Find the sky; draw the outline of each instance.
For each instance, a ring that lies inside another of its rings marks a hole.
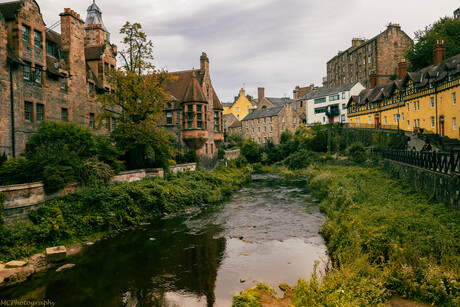
[[[187,70],[200,67],[199,59],[202,52],[206,52],[209,59],[212,84],[222,102],[232,102],[241,88],[245,88],[247,94],[257,97],[257,87],[264,87],[266,97],[291,97],[295,86],[320,85],[326,73],[326,63],[340,51],[350,48],[352,38],[357,37],[371,38],[384,31],[389,23],[399,23],[403,31],[413,39],[415,31],[422,30],[443,16],[453,16],[453,11],[460,7],[459,0],[321,0],[139,0],[133,1],[95,0],[101,10],[104,23],[111,35],[111,42],[122,48],[119,30],[126,21],[139,22],[154,45],[154,66],[172,71]],[[92,4],[92,0],[36,0],[40,7],[46,25],[50,26],[59,20],[59,14],[66,8],[70,8],[86,19],[86,10]]]

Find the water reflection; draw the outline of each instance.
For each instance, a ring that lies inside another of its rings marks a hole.
[[[255,176],[254,182],[235,194],[225,205],[213,206],[167,218],[157,220],[152,224],[102,240],[68,260],[77,265],[74,269],[61,272],[51,272],[35,275],[32,280],[19,287],[0,291],[0,298],[27,300],[52,300],[59,306],[230,306],[233,294],[254,285],[259,281],[269,282],[273,287],[283,282],[294,284],[299,277],[309,278],[314,261],[325,257],[326,248],[317,231],[324,221],[314,201],[303,189],[304,183],[300,181],[289,181],[273,176]],[[241,277],[245,279],[245,283],[240,282]]]

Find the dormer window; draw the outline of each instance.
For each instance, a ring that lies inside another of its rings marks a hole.
[[[58,58],[58,56],[57,47],[55,43],[47,41],[46,44],[46,51],[47,55],[54,56],[52,57]]]

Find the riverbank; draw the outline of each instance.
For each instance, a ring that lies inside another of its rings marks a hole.
[[[54,200],[30,214],[28,220],[0,226],[0,259],[4,262],[15,259],[24,259],[32,264],[29,268],[33,271],[42,268],[28,256],[38,254],[35,258],[39,259],[42,252],[46,247],[62,245],[75,246],[86,241],[91,240],[117,230],[134,227],[154,217],[177,212],[190,208],[219,202],[227,198],[243,184],[250,180],[250,172],[233,168],[222,168],[212,172],[200,170],[168,176],[169,179],[155,178],[129,183],[119,183],[107,186],[92,187]]]
[[[391,178],[379,169],[356,166],[317,165],[301,172],[307,179],[307,184],[315,195],[321,200],[320,207],[328,218],[321,231],[326,241],[331,261],[326,271],[313,274],[309,281],[301,279],[293,286],[289,296],[295,306],[373,306],[386,303],[393,295],[435,305],[460,306],[460,215],[455,212],[417,192],[405,182]]]

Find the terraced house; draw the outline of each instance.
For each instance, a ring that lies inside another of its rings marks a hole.
[[[17,156],[24,148],[29,137],[37,131],[39,123],[44,120],[65,121],[72,121],[91,128],[96,128],[95,120],[100,107],[96,100],[96,95],[111,91],[105,77],[105,73],[116,67],[117,47],[110,43],[110,34],[104,26],[101,11],[94,2],[88,7],[86,22],[81,18],[79,14],[68,8],[61,13],[59,22],[54,25],[61,28],[60,34],[46,27],[38,3],[33,0],[10,1],[0,4],[0,150],[10,156]],[[114,120],[109,120],[101,132],[110,131],[115,125]]]
[[[358,95],[351,97],[347,105],[349,122],[350,126],[361,128],[378,128],[401,129],[407,131],[420,130],[426,133],[434,133],[452,138],[460,138],[458,123],[460,116],[460,106],[457,98],[460,93],[460,54],[445,59],[446,50],[443,41],[439,40],[433,52],[434,58],[434,64],[414,72],[406,72],[407,63],[403,62],[399,63],[399,80],[369,89],[365,89]]]

